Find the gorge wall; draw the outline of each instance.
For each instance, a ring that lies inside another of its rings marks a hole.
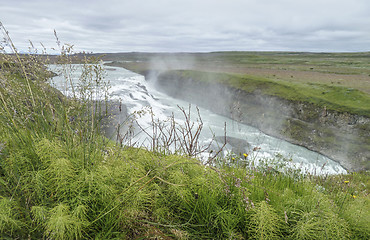
[[[325,155],[338,162],[349,171],[370,170],[370,121],[368,117],[330,110],[315,105],[311,103],[287,100],[281,97],[266,95],[258,91],[248,92],[219,83],[208,81],[201,81],[195,78],[183,76],[180,71],[168,71],[160,73],[148,72],[144,73],[147,79],[155,79],[157,88],[169,95],[184,100],[235,120],[255,127],[268,134],[307,148]]]

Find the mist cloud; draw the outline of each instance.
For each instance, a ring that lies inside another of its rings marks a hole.
[[[60,38],[64,42],[74,44],[77,51],[110,52],[141,51],[162,52],[182,52],[240,50],[311,51],[369,51],[370,41],[370,2],[366,0],[354,0],[350,1],[340,0],[303,0],[299,1],[289,0],[230,0],[226,1],[196,0],[144,0],[130,1],[106,0],[102,1],[86,0],[75,1],[67,0],[58,0],[54,1],[42,0],[29,1],[21,0],[14,1],[0,0],[0,19],[9,31],[18,48],[25,50],[28,48],[28,39],[36,43],[40,42],[49,47],[55,47],[55,41],[52,30],[56,29]]]

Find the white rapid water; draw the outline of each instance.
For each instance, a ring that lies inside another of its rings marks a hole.
[[[336,162],[320,154],[282,140],[266,135],[257,129],[250,126],[238,123],[228,118],[213,113],[205,109],[199,108],[202,121],[204,125],[202,133],[199,141],[205,145],[210,142],[213,136],[224,136],[224,127],[226,122],[227,136],[245,140],[250,144],[250,149],[243,149],[251,155],[247,157],[256,160],[273,158],[278,154],[286,158],[292,158],[291,167],[300,169],[304,172],[309,172],[317,174],[327,174],[346,173],[346,170]],[[146,107],[150,107],[155,115],[155,119],[166,120],[173,112],[176,122],[183,122],[183,115],[178,106],[188,109],[190,103],[177,99],[173,98],[155,89],[153,83],[149,82],[142,76],[122,68],[105,66],[106,72],[105,80],[109,82],[111,87],[109,91],[111,95],[111,100],[119,100],[126,105],[129,113],[142,110]],[[64,83],[65,81],[63,77],[57,76],[52,79],[51,84],[65,94],[68,94],[69,90],[65,88]],[[151,126],[152,120],[151,115],[147,114],[137,119],[142,128],[147,129]],[[136,140],[143,142],[139,145],[146,145],[145,141],[148,141],[147,135],[143,133],[137,135]],[[73,82],[77,83],[78,77],[81,73],[81,69],[76,64],[76,71],[72,76]],[[198,117],[194,106],[192,106],[192,121],[196,121]],[[51,65],[50,69],[56,71],[56,66]],[[251,151],[252,147],[260,149],[256,151]],[[140,128],[136,130],[140,133]]]

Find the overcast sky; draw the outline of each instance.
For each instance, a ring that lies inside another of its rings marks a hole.
[[[241,51],[300,51],[323,52],[354,51],[370,51],[370,0],[0,0],[0,20],[9,32],[15,44],[20,51],[28,50],[28,39],[38,46],[41,41],[48,49],[56,46],[53,31],[56,30],[60,39],[64,43],[74,44],[75,51],[102,52],[199,52],[236,50]]]

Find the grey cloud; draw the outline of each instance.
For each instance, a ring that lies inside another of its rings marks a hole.
[[[16,1],[0,0],[0,19],[8,29],[19,48],[28,48],[28,38],[36,42],[41,42],[50,47],[55,46],[55,41],[52,30],[56,29],[62,41],[75,44],[77,50],[100,52],[137,51],[211,51],[234,50],[269,50],[314,51],[368,51],[370,43],[370,2],[366,0],[354,0],[350,1],[340,0],[226,0],[222,1],[206,0],[136,0],[82,0],[78,1],[66,0],[54,0]]]

